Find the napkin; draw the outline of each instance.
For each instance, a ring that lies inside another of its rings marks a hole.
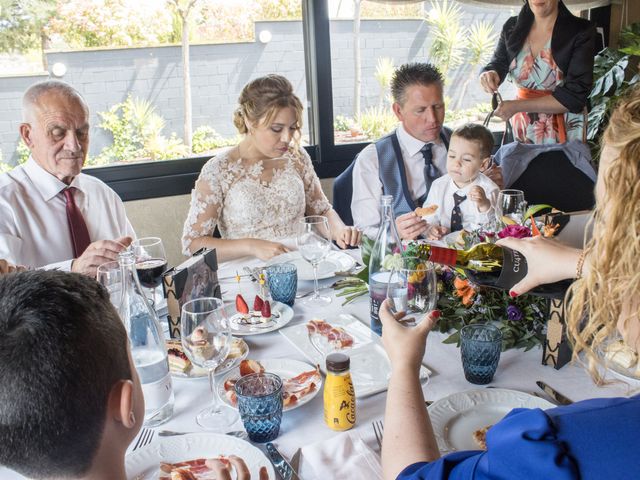
[[[356,431],[349,431],[337,434],[328,440],[322,441],[303,447],[301,453],[299,476],[305,480],[345,479],[356,480],[373,480],[382,478],[382,469],[379,456],[370,449]]]

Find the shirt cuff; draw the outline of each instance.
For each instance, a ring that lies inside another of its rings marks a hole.
[[[68,272],[70,273],[73,260],[74,259],[72,259],[64,261],[50,264],[40,267],[41,270],[58,270]]]

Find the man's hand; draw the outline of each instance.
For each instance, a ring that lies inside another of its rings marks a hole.
[[[477,185],[472,187],[469,191],[468,196],[469,200],[476,204],[479,211],[484,212],[488,211],[491,207],[491,203],[487,197],[484,190],[481,186]]]
[[[428,226],[427,222],[416,214],[416,213],[412,211],[396,217],[396,226],[401,239],[408,240],[414,240],[427,230]]]
[[[126,249],[132,242],[132,237],[125,236],[114,240],[102,240],[91,243],[82,255],[73,261],[71,269],[72,272],[81,273],[92,277],[96,277],[97,268],[101,265],[108,262],[117,260],[119,253]]]
[[[235,469],[236,475],[236,480],[250,480],[251,476],[250,472],[245,462],[239,457],[232,455],[228,457],[228,464],[218,459],[210,459],[206,460],[206,466],[212,469],[216,475],[215,478],[219,480],[232,480],[231,471]],[[269,480],[268,473],[266,467],[261,467],[259,473],[259,480]]]
[[[352,246],[354,247],[360,245],[362,237],[362,232],[358,229],[354,227],[350,226],[346,226],[338,231],[335,237],[335,240],[338,246],[342,249]]]
[[[492,94],[497,91],[500,83],[500,77],[496,71],[491,70],[484,72],[480,75],[480,83],[486,93]]]
[[[18,272],[26,270],[27,269],[23,266],[16,266],[7,262],[6,260],[0,259],[0,274],[7,274],[9,273]]]
[[[434,327],[440,315],[440,310],[431,311],[416,327],[406,327],[397,321],[405,317],[405,312],[391,313],[388,298],[380,306],[379,314],[383,329],[382,341],[393,368],[399,370],[404,367],[417,372],[424,356],[427,336]]]
[[[502,170],[500,166],[494,163],[491,166],[482,172],[485,175],[490,179],[498,186],[500,190],[504,189],[504,183],[503,179]]]

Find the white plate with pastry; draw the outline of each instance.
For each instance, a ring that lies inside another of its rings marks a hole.
[[[236,308],[228,305],[227,310],[234,308],[234,312],[229,312],[229,322],[231,331],[233,335],[242,336],[256,335],[271,332],[280,329],[289,323],[293,317],[293,309],[284,303],[274,301],[270,303],[270,315],[268,318],[263,316],[261,311],[250,310],[246,313],[239,313]]]
[[[455,393],[434,402],[428,409],[437,443],[441,453],[454,451],[479,450],[483,446],[479,442],[484,436],[489,427],[497,423],[514,408],[535,408],[548,409],[556,406],[544,399],[519,391],[497,388],[484,388]]]
[[[205,459],[228,457],[232,455],[238,456],[244,460],[251,474],[251,478],[259,478],[260,467],[266,467],[270,478],[276,478],[272,465],[267,458],[259,449],[248,442],[228,435],[208,433],[194,433],[171,437],[163,437],[127,455],[125,464],[128,480],[167,480],[175,478],[195,478],[193,477],[173,477],[171,471],[180,468],[197,475],[197,479],[214,479],[216,475],[203,464]]]
[[[170,371],[171,375],[178,378],[200,378],[208,376],[208,370],[192,364],[185,353],[180,340],[178,339],[166,340]],[[236,367],[246,358],[249,352],[249,347],[245,341],[240,338],[232,337],[232,341],[229,353],[223,363],[216,368],[215,374],[219,375],[223,374]]]
[[[350,271],[355,265],[355,259],[345,252],[332,250],[328,252],[327,256],[317,265],[318,280],[335,277],[335,272],[341,272]],[[299,251],[293,251],[275,257],[269,260],[266,264],[268,266],[278,263],[291,263],[296,266],[298,280],[314,280],[313,268],[310,263],[303,259]]]
[[[607,370],[619,378],[628,382],[630,381],[637,385],[640,380],[640,356],[619,337],[605,343],[601,350]]]

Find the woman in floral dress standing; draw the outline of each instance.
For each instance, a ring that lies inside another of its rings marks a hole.
[[[527,0],[517,17],[511,17],[505,24],[491,62],[484,68],[480,78],[483,88],[489,93],[495,93],[508,74],[518,89],[516,99],[501,102],[495,113],[498,117],[511,122],[515,140],[526,143],[545,144],[564,143],[571,140],[586,141],[586,105],[593,81],[593,69],[595,42],[595,28],[590,22],[572,15],[561,0]]]

